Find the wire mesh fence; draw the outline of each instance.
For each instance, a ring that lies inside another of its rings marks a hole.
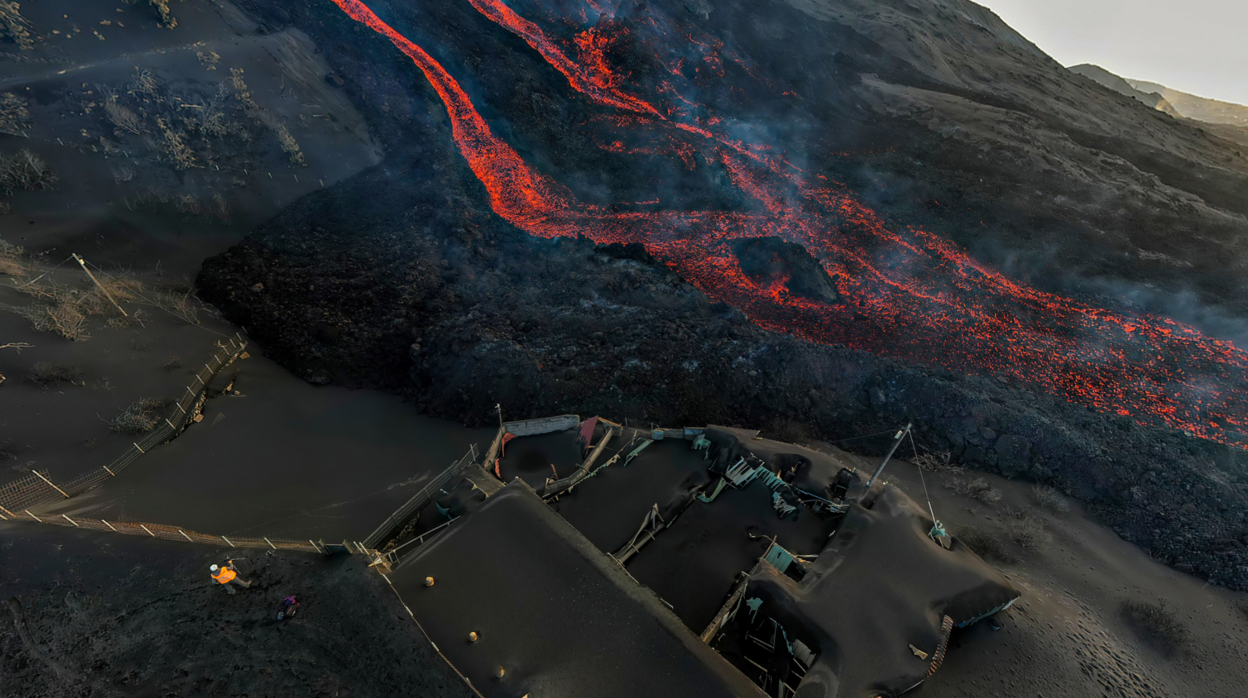
[[[41,516],[26,510],[11,511],[6,507],[0,507],[0,520],[11,521],[24,521],[175,541],[206,544],[235,548],[256,548],[319,553],[346,552],[357,554],[366,554],[370,552],[361,545],[347,541],[341,543],[327,544],[323,541],[260,537],[239,537],[207,534],[169,525],[123,521],[117,521],[46,514]]]
[[[369,548],[378,548],[395,529],[433,497],[434,493],[449,482],[457,475],[474,463],[478,452],[474,443],[467,453],[440,474],[386,519],[363,543]]]
[[[169,415],[153,430],[134,442],[124,452],[107,464],[91,470],[71,480],[58,484],[54,483],[46,471],[35,471],[26,476],[0,486],[0,508],[14,512],[25,511],[66,499],[91,489],[114,477],[135,460],[149,450],[172,439],[182,432],[198,415],[207,396],[207,383],[223,369],[234,362],[244,353],[247,343],[237,334],[224,342],[219,342],[215,353],[198,373],[171,409]]]

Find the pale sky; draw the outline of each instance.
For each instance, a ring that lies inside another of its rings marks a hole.
[[[1000,18],[1065,66],[1091,62],[1123,77],[1152,81],[1191,94],[1248,105],[1248,0],[974,0],[994,11]]]

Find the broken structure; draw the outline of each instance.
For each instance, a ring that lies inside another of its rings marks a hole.
[[[883,480],[867,488],[868,477],[825,453],[757,438],[757,432],[715,427],[641,430],[567,416],[504,425],[484,459],[464,458],[407,506],[370,539],[392,563],[391,581],[435,644],[483,695],[604,696],[768,696],[814,698],[896,696],[918,685],[940,668],[952,631],[1007,608],[1019,594],[1008,581],[955,539],[948,539],[922,506]]]

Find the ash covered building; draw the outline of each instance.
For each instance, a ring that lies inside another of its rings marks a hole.
[[[952,632],[1008,607],[1019,594],[1008,581],[956,540],[944,536],[925,508],[882,480],[867,488],[867,478],[829,455],[802,447],[759,439],[756,432],[725,428],[641,430],[570,416],[505,424],[484,459],[466,458],[388,521],[371,540],[393,564],[389,579],[440,652],[485,696],[768,696],[812,698],[897,696],[921,684],[940,667]]]

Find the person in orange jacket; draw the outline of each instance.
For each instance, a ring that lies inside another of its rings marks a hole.
[[[245,588],[251,586],[251,582],[245,580],[238,576],[238,573],[233,563],[233,560],[229,560],[224,567],[214,564],[210,566],[211,577],[217,583],[225,588],[227,592],[232,595],[236,593],[234,586]]]

